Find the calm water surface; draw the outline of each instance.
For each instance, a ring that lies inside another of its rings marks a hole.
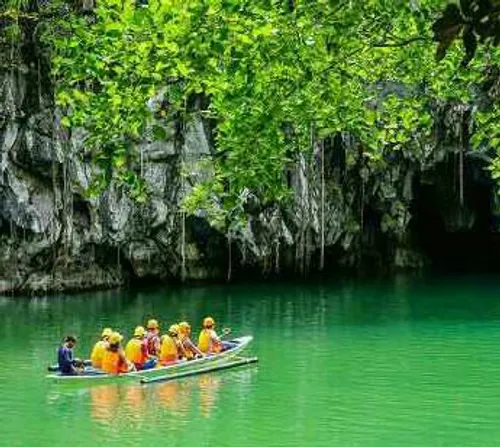
[[[136,446],[140,445],[201,446],[357,446],[444,446],[499,445],[500,433],[500,278],[483,277],[427,279],[398,278],[374,282],[346,281],[326,285],[266,284],[189,288],[181,290],[157,289],[138,292],[105,292],[58,298],[0,299],[0,441],[0,446]],[[103,326],[113,326],[129,336],[134,326],[155,315],[165,326],[185,318],[196,326],[206,314],[211,314],[223,325],[231,326],[236,334],[256,336],[250,352],[260,358],[258,366],[186,379],[182,381],[144,386],[129,384],[72,387],[46,381],[44,368],[54,360],[55,344],[66,333],[76,333],[81,339],[77,354],[85,357]]]

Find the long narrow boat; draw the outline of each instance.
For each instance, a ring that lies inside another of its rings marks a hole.
[[[61,382],[81,383],[83,381],[101,382],[106,381],[134,380],[138,381],[144,378],[148,378],[160,376],[189,368],[211,365],[228,359],[238,354],[246,348],[254,338],[251,336],[245,336],[231,340],[237,345],[231,349],[218,354],[204,357],[189,361],[185,360],[179,361],[170,365],[141,371],[136,371],[114,375],[108,374],[101,371],[90,368],[86,368],[86,372],[79,375],[62,375],[58,373],[50,374],[45,377]]]

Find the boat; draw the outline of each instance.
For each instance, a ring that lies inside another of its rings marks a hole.
[[[256,357],[244,358],[236,357],[235,360],[228,360],[223,362],[219,362],[207,366],[188,370],[175,373],[171,373],[160,376],[152,377],[153,378],[144,377],[140,380],[142,384],[147,384],[177,380],[182,378],[214,372],[254,364],[258,362],[258,358]]]
[[[175,373],[182,370],[201,367],[218,364],[238,355],[252,342],[254,336],[244,336],[230,340],[237,345],[233,348],[215,355],[211,355],[192,360],[181,360],[172,364],[151,369],[118,374],[109,374],[91,367],[86,367],[83,373],[78,375],[62,375],[59,373],[53,373],[46,376],[49,379],[61,382],[77,383],[86,382],[102,382],[130,380],[140,381],[145,378],[151,378],[165,375],[171,373]]]

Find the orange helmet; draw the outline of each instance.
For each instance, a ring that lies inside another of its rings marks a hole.
[[[150,319],[147,324],[147,329],[159,329],[159,325],[157,320],[155,319]]]
[[[109,338],[109,343],[112,345],[118,344],[123,340],[123,336],[119,333],[117,332],[113,332]]]
[[[146,332],[143,326],[137,326],[134,331],[134,337],[144,337]]]
[[[111,328],[104,328],[102,332],[101,338],[105,338],[110,339],[108,338],[112,335],[113,331]]]
[[[203,327],[206,328],[211,328],[215,326],[215,322],[213,318],[209,316],[209,317],[204,318],[203,323]]]
[[[189,334],[191,330],[191,326],[185,321],[178,323],[179,331],[181,334],[185,335]]]

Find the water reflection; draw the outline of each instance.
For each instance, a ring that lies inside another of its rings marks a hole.
[[[212,375],[209,374],[199,377],[198,384],[200,392],[199,395],[199,401],[200,409],[202,416],[206,418],[210,417],[212,411],[216,405],[217,397],[220,390],[221,384],[221,377],[217,375]]]
[[[91,417],[94,419],[107,424],[113,419],[116,413],[116,410],[119,406],[120,399],[119,396],[119,385],[115,384],[109,385],[97,386],[90,389],[91,406]]]
[[[154,398],[158,400],[159,406],[174,414],[177,414],[185,412],[189,405],[190,384],[185,385],[183,391],[179,382],[170,382],[160,383],[149,388],[150,394],[154,394]]]
[[[86,390],[90,395],[90,415],[92,419],[99,423],[107,426],[112,424],[129,423],[140,424],[149,423],[150,416],[154,418],[161,417],[162,412],[175,417],[178,422],[189,420],[189,415],[193,410],[204,418],[210,418],[217,407],[219,396],[222,389],[226,384],[233,391],[241,387],[246,388],[257,370],[253,368],[247,368],[240,371],[233,371],[220,374],[207,374],[182,380],[147,385],[129,384],[113,384],[90,387]],[[60,394],[56,392],[49,398],[52,402],[62,397],[69,397],[68,393]],[[241,389],[243,396],[245,391]],[[148,409],[152,409],[151,413]]]

